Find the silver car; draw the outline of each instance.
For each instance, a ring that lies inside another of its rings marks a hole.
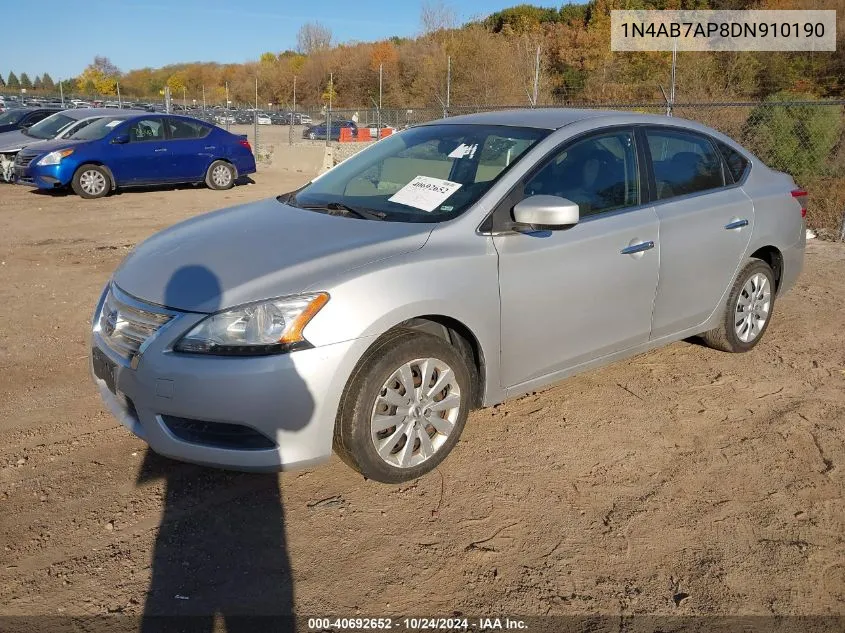
[[[772,170],[728,137],[697,123],[671,118],[612,112],[550,109],[457,116],[393,134],[289,194],[193,218],[159,233],[135,248],[105,287],[93,320],[92,369],[102,397],[118,419],[159,453],[181,460],[234,469],[272,470],[311,465],[337,452],[350,466],[372,480],[400,483],[435,468],[456,445],[470,411],[549,385],[574,374],[697,334],[717,350],[750,351],[766,332],[776,298],[794,284],[804,263],[806,195],[789,176]]]

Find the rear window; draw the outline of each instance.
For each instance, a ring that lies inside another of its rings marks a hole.
[[[724,158],[734,182],[737,183],[741,181],[750,162],[741,154],[727,144],[717,141],[717,145],[721,153]]]

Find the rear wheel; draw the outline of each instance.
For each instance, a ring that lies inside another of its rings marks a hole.
[[[82,165],[75,173],[71,183],[72,188],[75,193],[80,196],[87,199],[92,199],[104,197],[111,191],[111,180],[107,171],[100,165]]]
[[[448,454],[456,444],[465,425],[471,401],[471,374],[464,359],[454,347],[438,336],[407,330],[397,330],[381,340],[369,350],[354,372],[342,399],[335,428],[334,446],[336,451],[347,464],[368,478],[385,483],[398,483],[416,478],[434,469]]]
[[[738,276],[730,292],[721,324],[716,328],[703,334],[702,338],[707,345],[718,350],[735,353],[749,351],[760,341],[768,326],[772,313],[775,297],[774,275],[770,266],[762,260],[753,259],[743,269]]]
[[[234,167],[230,164],[221,160],[217,160],[212,163],[208,169],[205,180],[208,187],[217,190],[226,190],[233,187],[236,177]]]

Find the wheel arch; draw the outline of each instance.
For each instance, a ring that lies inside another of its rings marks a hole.
[[[749,257],[759,259],[768,264],[772,269],[775,280],[775,288],[776,292],[780,289],[781,281],[783,274],[783,254],[778,248],[772,245],[768,245],[756,249]]]
[[[237,166],[231,158],[227,156],[216,156],[207,163],[205,171],[203,175],[203,179],[207,178],[210,170],[212,166],[217,162],[223,162],[231,166],[234,171],[234,181],[237,181],[239,177],[239,171]]]
[[[429,314],[407,319],[393,328],[409,329],[429,333],[445,340],[457,349],[466,360],[473,378],[473,387],[472,408],[478,408],[482,406],[486,389],[487,369],[484,352],[477,337],[470,328],[457,319],[443,315],[435,314]]]
[[[104,163],[102,160],[92,159],[81,161],[78,165],[72,172],[70,182],[81,169],[89,165],[94,165],[100,167],[105,171],[109,178],[112,191],[114,191],[117,187],[116,180],[112,171],[109,166]]]

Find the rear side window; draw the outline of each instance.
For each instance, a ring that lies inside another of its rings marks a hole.
[[[663,199],[705,191],[725,186],[722,158],[708,138],[692,133],[676,130],[648,129],[646,134],[654,172],[657,199]]]
[[[717,141],[717,145],[727,165],[729,173],[732,177],[734,182],[737,183],[741,181],[750,162],[741,154],[727,144]]]
[[[170,130],[170,139],[194,139],[203,138],[210,133],[211,128],[198,122],[190,121],[182,119],[171,118],[167,120]]]

